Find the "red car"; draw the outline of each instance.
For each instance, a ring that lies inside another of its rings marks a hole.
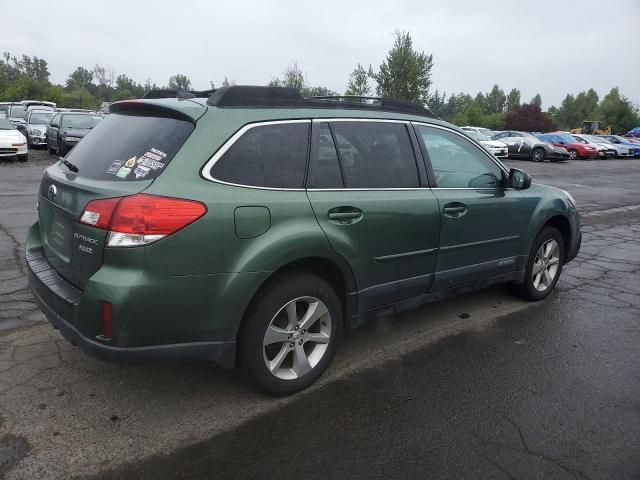
[[[564,148],[569,151],[570,157],[571,159],[575,159],[598,158],[598,151],[596,147],[586,144],[579,143],[570,135],[564,132],[553,132],[555,133],[550,133],[539,135],[539,138],[556,146]]]

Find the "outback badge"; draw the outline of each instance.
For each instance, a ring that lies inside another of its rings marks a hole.
[[[47,192],[47,196],[49,199],[50,200],[54,200],[56,196],[57,192],[57,190],[56,186],[52,184],[53,185],[50,185]]]

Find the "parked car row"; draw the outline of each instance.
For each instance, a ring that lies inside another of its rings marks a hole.
[[[72,148],[104,117],[100,113],[85,109],[57,108],[56,104],[52,102],[29,100],[24,100],[20,102],[8,102],[0,103],[0,119],[6,120],[3,124],[6,130],[15,130],[22,135],[25,145],[25,149],[45,145],[49,153],[56,153],[62,157]],[[18,156],[19,160],[25,161],[29,158],[27,152],[14,152],[12,147],[2,156]]]
[[[640,157],[640,138],[606,134],[597,135],[575,134],[560,131],[548,133],[527,132],[510,130],[504,131],[493,131],[480,127],[466,126],[461,128],[471,137],[496,156],[539,161],[560,161],[570,159],[596,159]]]

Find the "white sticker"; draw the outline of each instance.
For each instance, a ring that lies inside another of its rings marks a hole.
[[[151,170],[150,168],[140,165],[139,165],[135,168],[134,172],[136,179],[145,177]]]
[[[152,169],[155,170],[164,168],[165,164],[161,162],[156,161],[146,157],[147,156],[144,156],[137,160],[138,165],[141,165]]]
[[[152,152],[162,157],[162,158],[166,157],[166,154],[163,152],[154,148],[151,148],[151,152]]]

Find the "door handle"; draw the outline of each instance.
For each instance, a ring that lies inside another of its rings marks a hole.
[[[459,218],[467,214],[467,207],[463,204],[458,202],[454,202],[445,205],[443,209],[444,216],[450,218]]]
[[[328,211],[328,217],[330,221],[336,222],[341,224],[345,224],[354,223],[362,218],[363,214],[362,210],[352,207],[343,206],[334,208]]]

